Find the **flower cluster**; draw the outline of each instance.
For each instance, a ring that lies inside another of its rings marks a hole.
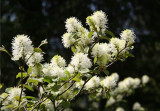
[[[19,67],[20,71],[15,77],[20,80],[18,86],[10,88],[0,95],[0,102],[2,103],[2,107],[0,110],[5,110],[9,111],[14,110],[25,110],[29,111],[40,110],[44,110],[48,111],[53,110],[55,111],[62,110],[65,108],[69,108],[72,101],[74,99],[80,94],[86,94],[90,95],[90,100],[97,100],[103,98],[108,99],[106,105],[106,106],[110,106],[113,104],[122,100],[124,96],[129,95],[137,88],[144,85],[149,81],[149,77],[145,74],[142,79],[129,77],[118,83],[119,77],[118,73],[109,73],[108,68],[111,65],[115,62],[119,60],[123,61],[130,56],[132,56],[129,51],[133,49],[133,45],[135,41],[135,35],[133,31],[128,29],[125,30],[120,33],[120,37],[115,37],[113,33],[109,31],[107,26],[108,22],[107,15],[102,11],[96,11],[90,16],[86,18],[86,22],[89,26],[89,30],[82,26],[82,24],[77,18],[73,17],[68,18],[65,23],[66,33],[62,35],[62,42],[65,48],[71,48],[73,55],[70,60],[68,64],[64,58],[58,55],[53,56],[53,58],[48,62],[42,63],[44,59],[43,55],[44,53],[41,48],[42,45],[47,44],[47,39],[43,40],[40,45],[36,48],[34,48],[30,39],[27,35],[18,35],[13,39],[12,46],[12,54],[7,51],[4,46],[0,48],[0,50],[5,52],[10,55],[12,55],[12,60],[16,61]],[[143,108],[139,103],[135,103],[132,110],[142,110]],[[29,95],[24,91],[28,92],[31,91],[38,95]],[[115,111],[124,111],[123,107],[118,107]]]
[[[24,59],[27,55],[31,55],[33,51],[32,41],[30,39],[27,35],[18,35],[15,37],[14,38],[12,42],[12,53],[13,55],[12,60],[19,60],[20,58]]]
[[[104,32],[106,30],[107,26],[108,19],[107,18],[106,14],[102,11],[97,11],[95,12],[94,12],[92,16],[87,17],[86,22],[90,27],[90,30],[94,30],[95,32],[95,30],[99,32],[100,31]]]
[[[147,76],[145,75],[141,77],[143,78],[142,79],[138,78],[136,78],[128,77],[118,83],[118,86],[110,93],[111,95],[110,99],[108,100],[106,105],[109,106],[110,106],[115,103],[118,102],[119,102],[124,99],[122,98],[126,95],[131,95],[129,94],[133,93],[134,90],[138,88],[142,85],[144,84],[143,81],[144,76]],[[147,77],[149,78],[148,75]],[[145,83],[146,84],[148,81]]]

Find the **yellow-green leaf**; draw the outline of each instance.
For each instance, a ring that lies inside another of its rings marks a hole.
[[[89,38],[91,38],[94,32],[95,31],[90,31],[88,35]]]
[[[16,78],[21,78],[21,76],[25,78],[25,77],[29,76],[24,72],[19,72],[16,76]]]
[[[97,59],[97,57],[95,57],[94,60],[94,65],[96,63]]]
[[[34,48],[34,52],[44,52],[39,48]]]

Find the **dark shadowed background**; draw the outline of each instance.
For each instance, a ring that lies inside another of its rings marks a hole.
[[[108,26],[111,31],[118,37],[121,31],[127,28],[134,30],[137,37],[134,50],[132,52],[135,56],[135,58],[129,58],[123,62],[118,62],[113,65],[108,70],[111,72],[118,72],[120,76],[120,79],[122,79],[129,76],[134,77],[140,77],[146,73],[150,77],[150,81],[145,88],[137,89],[134,95],[124,98],[129,101],[125,107],[129,111],[135,101],[139,101],[146,109],[146,111],[160,111],[160,38],[159,34],[160,28],[160,0],[1,0],[1,15],[0,20],[1,36],[1,42],[11,53],[11,44],[12,38],[18,34],[24,34],[29,35],[32,40],[33,40],[34,46],[38,46],[43,39],[47,38],[50,43],[42,48],[45,52],[46,61],[49,61],[56,53],[62,56],[69,62],[72,55],[71,51],[68,49],[64,49],[64,48],[61,42],[61,36],[66,32],[65,27],[64,21],[69,17],[73,16],[78,18],[87,28],[85,21],[87,16],[91,15],[95,10],[101,10],[105,12],[108,16],[109,21]],[[0,80],[5,86],[0,92],[2,92],[5,87],[15,86],[17,84],[15,76],[18,72],[18,68],[8,55],[2,52],[0,60],[1,64],[1,71]],[[78,111],[82,110],[87,111],[89,106],[82,109],[78,104],[78,99],[72,107],[74,111]]]

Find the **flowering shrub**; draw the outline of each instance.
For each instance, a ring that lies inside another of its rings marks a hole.
[[[4,46],[1,47],[0,50],[6,52],[10,56],[12,60],[16,62],[19,67],[20,72],[16,76],[17,79],[19,79],[19,83],[14,87],[7,88],[4,93],[0,94],[1,110],[9,111],[13,110],[30,111],[42,110],[47,111],[53,111],[63,110],[69,108],[72,102],[77,96],[81,94],[85,94],[90,95],[90,100],[98,100],[98,98],[106,98],[107,100],[106,107],[110,107],[114,103],[122,101],[124,97],[131,94],[135,89],[145,85],[149,81],[149,77],[145,74],[142,79],[138,78],[127,77],[123,80],[118,82],[119,78],[118,73],[112,73],[110,74],[107,68],[117,61],[123,61],[127,59],[126,58],[134,56],[129,52],[134,48],[133,46],[135,39],[135,35],[133,31],[128,29],[125,30],[120,33],[120,37],[116,37],[112,32],[107,29],[108,20],[106,14],[101,11],[95,11],[92,16],[87,17],[86,22],[89,27],[89,30],[83,27],[81,23],[77,18],[73,17],[66,20],[65,25],[67,31],[62,37],[62,41],[65,48],[69,48],[73,51],[73,55],[69,64],[67,64],[64,58],[59,55],[54,56],[49,63],[41,63],[44,62],[44,53],[41,48],[45,44],[47,44],[47,40],[42,41],[40,45],[35,48],[30,40],[29,36],[25,35],[18,35],[13,38],[12,45],[12,55],[6,50]],[[137,101],[133,106],[133,110],[139,111],[144,109]],[[34,96],[24,92],[36,92],[38,94]],[[124,111],[123,107],[118,107],[115,111]]]

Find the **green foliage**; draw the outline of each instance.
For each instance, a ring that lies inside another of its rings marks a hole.
[[[16,76],[16,78],[21,78],[21,77],[25,78],[29,75],[25,72],[19,72]]]
[[[89,38],[91,38],[94,32],[95,31],[90,31],[88,35]]]
[[[69,108],[70,106],[70,102],[66,101],[65,103],[63,100],[62,104],[65,108]]]
[[[42,49],[38,48],[34,48],[34,52],[38,52],[41,53],[43,52]]]

